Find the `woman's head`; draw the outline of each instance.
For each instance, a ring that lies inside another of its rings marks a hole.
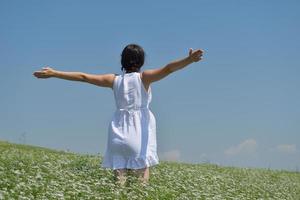
[[[121,69],[122,71],[125,70],[127,74],[128,73],[133,72],[137,72],[141,70],[139,69],[143,66],[145,58],[145,54],[143,48],[136,44],[128,44],[123,50],[121,56],[121,63],[122,67]]]

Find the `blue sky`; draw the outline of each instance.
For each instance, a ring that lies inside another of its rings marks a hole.
[[[157,83],[152,84],[153,97],[151,107],[157,121],[157,132],[158,152],[161,160],[173,160],[192,163],[210,162],[223,165],[298,170],[300,166],[300,95],[299,91],[300,59],[300,5],[299,1],[185,1],[101,1],[16,1],[0,0],[0,67],[2,75],[0,81],[0,138],[4,140],[78,152],[104,155],[108,124],[116,107],[111,90],[84,83],[55,79],[37,79],[31,74],[47,65],[57,70],[68,71],[79,71],[96,74],[109,73],[120,73],[120,55],[123,48],[130,43],[140,44],[146,52],[145,69],[161,67],[172,61],[187,56],[189,48],[202,48],[205,52],[203,61],[195,63]]]

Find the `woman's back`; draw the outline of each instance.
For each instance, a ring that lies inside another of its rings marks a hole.
[[[125,73],[121,75],[116,76],[113,85],[114,96],[117,109],[123,109],[130,110],[142,108],[148,108],[152,98],[151,89],[149,86],[148,93],[146,90],[141,79],[140,73],[136,72],[131,72],[133,73]]]

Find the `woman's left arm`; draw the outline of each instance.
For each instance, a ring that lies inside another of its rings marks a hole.
[[[54,77],[67,80],[76,81],[86,82],[92,84],[103,87],[108,87],[112,88],[115,75],[116,74],[107,74],[99,75],[89,74],[81,72],[67,72],[55,70],[49,67],[44,67],[41,71],[37,71],[32,74],[38,78],[47,78]]]

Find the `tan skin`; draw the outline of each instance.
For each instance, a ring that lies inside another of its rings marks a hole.
[[[43,67],[41,71],[36,71],[32,74],[38,78],[48,78],[53,77],[67,80],[84,82],[96,85],[101,87],[105,87],[113,89],[113,85],[115,74],[89,74],[81,72],[66,72],[55,70],[49,67]],[[194,50],[189,48],[189,55],[185,58],[173,61],[162,67],[156,69],[144,70],[140,75],[145,88],[148,91],[151,83],[158,81],[164,78],[170,74],[185,67],[190,64],[202,60],[202,56],[204,51],[200,49]],[[136,176],[144,183],[148,183],[149,179],[149,167],[144,168],[135,170],[121,169],[114,170],[115,177],[116,181],[122,185],[125,183],[127,174],[131,173]]]

